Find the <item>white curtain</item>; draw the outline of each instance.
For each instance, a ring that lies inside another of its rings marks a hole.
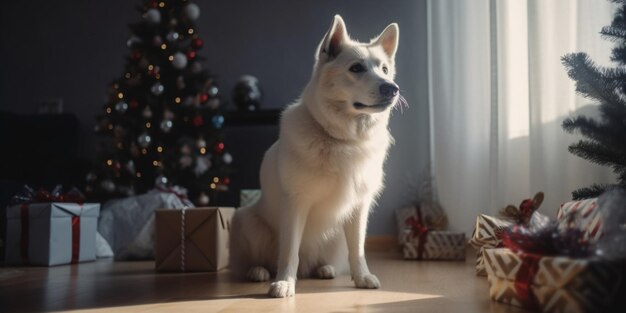
[[[477,214],[484,213],[494,214],[508,204],[518,205],[522,199],[530,198],[538,191],[544,191],[547,196],[540,210],[553,217],[560,203],[570,200],[572,190],[598,182],[610,182],[614,180],[609,169],[599,167],[568,153],[567,146],[579,137],[566,134],[559,126],[565,117],[578,114],[597,115],[595,105],[575,94],[575,84],[568,77],[560,59],[565,53],[584,51],[600,64],[610,65],[609,56],[613,44],[601,38],[599,32],[602,27],[610,24],[615,6],[605,0],[428,0],[429,94],[432,163],[439,199],[448,213],[452,228],[468,232],[472,230]]]

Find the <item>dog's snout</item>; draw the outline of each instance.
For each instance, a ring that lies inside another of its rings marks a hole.
[[[386,98],[391,98],[397,95],[399,91],[399,87],[397,85],[389,83],[383,83],[379,88],[380,95]]]

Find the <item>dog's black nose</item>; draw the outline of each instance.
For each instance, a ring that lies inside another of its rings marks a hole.
[[[379,89],[380,95],[386,98],[391,98],[397,95],[399,91],[399,87],[397,85],[388,83],[383,83],[385,84],[380,85]]]

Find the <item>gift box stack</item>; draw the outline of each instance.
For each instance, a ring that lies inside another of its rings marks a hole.
[[[28,186],[25,186],[22,192],[13,197],[11,204],[7,209],[6,263],[16,265],[38,265],[49,266],[90,261],[94,261],[96,257],[96,228],[100,205],[95,203],[84,203],[84,198],[78,190],[73,189],[63,194],[60,186],[55,187],[51,192],[44,190],[36,191]]]
[[[482,216],[478,218],[477,227],[470,242],[479,249],[479,256],[483,258],[484,263],[478,263],[477,273],[483,271],[478,266],[484,265],[484,270],[488,276],[491,299],[497,301],[542,312],[607,312],[616,307],[616,301],[623,301],[617,295],[624,294],[624,271],[626,267],[626,209],[626,192],[608,192],[600,198],[565,203],[559,209],[556,220],[552,221],[537,217],[539,213],[531,213],[531,218],[514,219],[503,217],[498,218]],[[535,197],[528,206],[521,204],[519,212],[523,217],[522,207],[534,211],[538,206],[533,203]]]
[[[398,225],[399,233],[398,239],[403,251],[404,259],[435,260],[464,260],[466,243],[465,233],[445,230],[447,223],[447,217],[442,208],[435,203],[431,202],[421,202],[418,206],[399,209],[395,212]]]

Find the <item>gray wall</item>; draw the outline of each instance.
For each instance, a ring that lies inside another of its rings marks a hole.
[[[228,96],[233,85],[241,74],[251,74],[258,77],[265,93],[264,106],[281,108],[298,96],[309,77],[313,62],[314,49],[321,39],[335,13],[343,15],[352,37],[364,41],[376,35],[390,22],[398,22],[401,30],[400,47],[397,56],[398,72],[397,81],[411,106],[402,113],[396,111],[390,125],[396,141],[387,164],[387,187],[370,221],[370,234],[392,234],[395,230],[393,209],[407,204],[414,192],[408,185],[417,179],[429,160],[428,136],[426,29],[426,0],[379,1],[375,0],[331,1],[280,1],[276,0],[256,1],[235,0],[231,1],[200,1],[201,17],[198,27],[205,44],[200,54],[207,58],[206,66],[219,77],[224,95]],[[20,113],[34,113],[39,100],[47,98],[62,98],[65,104],[65,111],[75,113],[80,119],[84,128],[83,149],[86,156],[94,155],[91,130],[94,115],[100,111],[107,84],[122,73],[125,57],[128,53],[125,43],[129,35],[127,24],[140,18],[131,0],[93,1],[8,1],[0,11],[0,109]]]

